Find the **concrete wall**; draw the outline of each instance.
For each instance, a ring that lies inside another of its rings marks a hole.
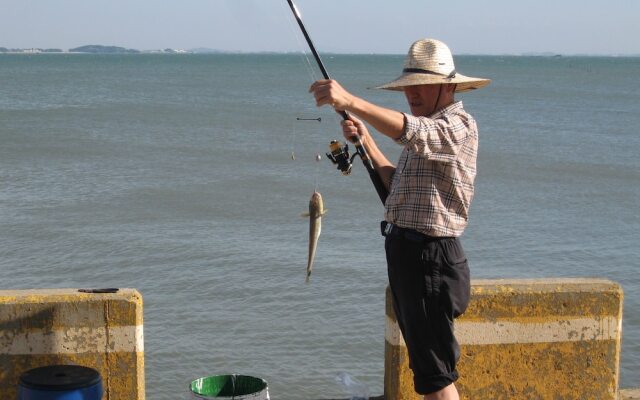
[[[57,364],[71,364],[87,366],[98,370],[101,374],[105,391],[103,400],[141,400],[145,398],[144,384],[143,308],[142,296],[134,289],[120,289],[117,293],[103,294],[80,293],[77,289],[44,289],[40,290],[22,290],[0,291],[0,399],[16,399],[19,378],[23,372],[36,367]]]
[[[472,298],[466,313],[455,322],[456,335],[461,345],[461,357],[458,368],[462,378],[456,383],[462,399],[617,399],[618,391],[623,295],[621,287],[612,281],[598,279],[546,279],[542,280],[477,280],[472,282]],[[413,376],[408,366],[406,349],[393,312],[390,293],[387,288],[386,301],[385,398],[391,400],[416,400],[422,398],[413,391]]]

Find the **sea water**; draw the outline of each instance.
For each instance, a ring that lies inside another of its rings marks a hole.
[[[79,287],[134,287],[144,296],[146,391],[149,399],[166,400],[185,397],[189,381],[202,376],[231,373],[259,376],[266,379],[273,399],[318,399],[345,396],[333,378],[342,370],[369,386],[370,393],[382,393],[384,366],[384,292],[387,281],[382,239],[377,228],[384,211],[362,165],[356,160],[351,176],[343,177],[326,158],[316,162],[316,155],[328,152],[328,141],[341,138],[338,115],[328,108],[318,109],[307,91],[312,80],[320,77],[301,55],[0,55],[0,289]],[[619,282],[625,291],[621,377],[622,388],[640,384],[640,295],[639,262],[640,134],[640,58],[461,56],[456,59],[459,72],[494,80],[486,89],[457,96],[478,122],[480,137],[477,184],[469,225],[463,239],[474,278],[604,277]],[[402,93],[367,89],[398,76],[404,57],[399,55],[323,55],[327,69],[351,91],[381,105],[407,111]],[[308,220],[301,217],[315,188],[321,192],[327,209],[311,281],[305,285]],[[400,147],[378,134],[378,144],[391,160],[398,158]],[[321,122],[300,121],[296,118],[321,118]]]

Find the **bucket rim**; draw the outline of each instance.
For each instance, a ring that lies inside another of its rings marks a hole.
[[[189,391],[198,398],[209,399],[221,399],[219,400],[238,398],[242,398],[242,396],[256,396],[265,395],[269,398],[267,381],[263,378],[257,376],[234,373],[225,373],[219,374],[202,376],[191,381],[188,386]],[[226,378],[240,378],[253,380],[257,384],[260,386],[259,390],[253,393],[245,394],[241,394],[229,396],[214,396],[200,393],[193,387],[196,383],[207,379],[220,378]]]

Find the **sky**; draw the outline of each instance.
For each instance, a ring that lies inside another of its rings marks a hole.
[[[352,53],[405,54],[410,44],[417,39],[429,37],[445,41],[455,54],[517,54],[540,53],[614,55],[640,55],[640,0],[560,0],[552,1],[512,0],[468,0],[446,1],[418,0],[295,0],[306,26],[319,52]],[[112,45],[143,50],[167,48],[182,49],[207,48],[228,51],[253,52],[297,52],[307,50],[285,0],[0,0],[0,47],[15,48],[57,48],[65,50],[88,44]]]

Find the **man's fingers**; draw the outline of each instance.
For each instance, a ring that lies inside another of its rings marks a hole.
[[[318,88],[330,84],[331,80],[317,80],[319,81],[315,81],[311,86],[310,85],[309,92],[313,92]]]
[[[319,106],[326,104],[333,105],[333,100],[330,96],[326,95],[321,96],[317,95],[316,96],[316,105]]]

